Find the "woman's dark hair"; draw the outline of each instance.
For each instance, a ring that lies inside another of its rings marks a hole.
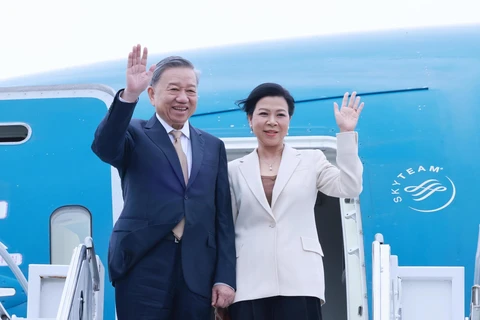
[[[246,99],[239,100],[235,103],[244,111],[250,116],[252,116],[258,102],[260,100],[265,97],[282,97],[286,100],[288,107],[288,112],[291,117],[293,115],[295,106],[294,105],[295,102],[294,99],[287,90],[280,85],[275,83],[263,83],[254,88]]]

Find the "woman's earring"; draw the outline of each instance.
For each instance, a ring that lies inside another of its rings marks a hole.
[[[251,128],[250,133],[251,134],[253,134],[253,128],[251,124],[250,126],[250,130]]]

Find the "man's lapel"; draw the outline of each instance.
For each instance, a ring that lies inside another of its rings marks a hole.
[[[163,152],[173,168],[175,173],[181,183],[185,188],[185,184],[183,174],[178,156],[172,143],[165,129],[156,117],[155,113],[150,119],[145,126],[145,133],[154,143]]]
[[[195,179],[199,171],[203,161],[205,143],[203,138],[201,132],[192,126],[190,126],[190,135],[192,151],[192,163],[190,177],[188,182],[188,186],[191,186]]]

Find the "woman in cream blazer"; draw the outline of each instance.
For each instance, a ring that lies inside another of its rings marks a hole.
[[[298,150],[283,144],[294,109],[294,100],[286,89],[277,84],[265,83],[254,89],[246,99],[239,102],[246,114],[252,130],[258,141],[258,146],[252,153],[228,163],[236,237],[237,267],[237,289],[235,299],[229,309],[232,320],[300,320],[321,319],[321,306],[325,301],[325,286],[322,248],[318,238],[314,214],[314,207],[318,190],[330,196],[346,198],[356,197],[362,192],[362,177],[363,167],[358,155],[357,134],[354,130],[363,106],[354,92],[348,102],[349,93],[345,93],[341,108],[334,102],[334,113],[340,132],[337,136],[337,168],[328,162],[321,150]]]

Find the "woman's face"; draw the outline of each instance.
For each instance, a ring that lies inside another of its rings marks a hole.
[[[264,97],[257,102],[254,112],[249,118],[250,125],[260,144],[266,147],[274,147],[283,145],[283,141],[288,131],[291,116],[290,118],[288,111],[288,105],[286,101],[283,97]]]

